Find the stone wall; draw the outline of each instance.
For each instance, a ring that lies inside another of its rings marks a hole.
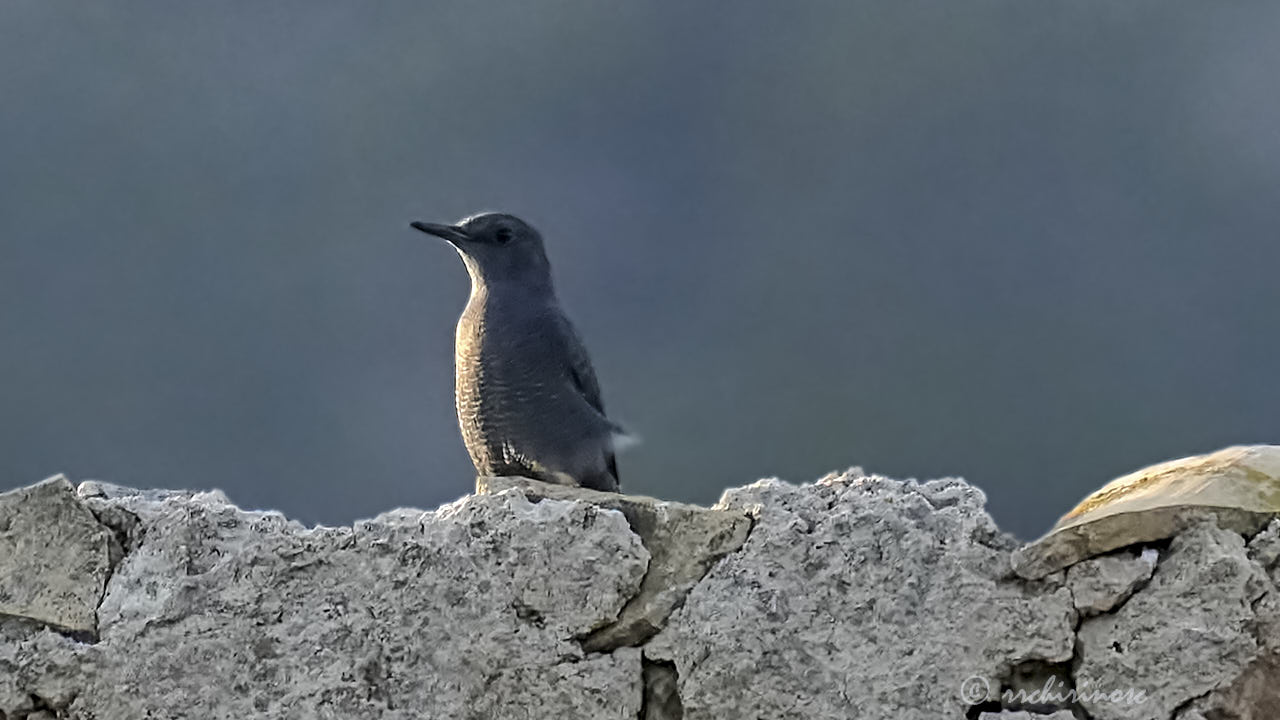
[[[240,510],[219,493],[141,491],[90,482],[75,488],[62,477],[0,496],[0,720],[175,718],[341,718],[600,719],[981,718],[1209,719],[1277,718],[1280,522],[1250,537],[1204,522],[1163,541],[1086,560],[1036,581],[1010,571],[1015,540],[999,531],[983,508],[983,494],[960,480],[905,482],[851,472],[799,487],[770,479],[728,491],[714,509],[508,480],[484,481],[480,493],[430,511],[396,510],[346,528],[307,528],[276,513]]]

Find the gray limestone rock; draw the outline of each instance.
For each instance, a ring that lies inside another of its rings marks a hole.
[[[945,480],[919,484],[851,474],[826,478],[811,486],[796,486],[773,480],[726,492],[719,507],[753,513],[757,522],[744,548],[721,561],[693,591],[662,632],[645,647],[646,656],[674,661],[686,720],[720,719],[730,707],[734,717],[801,718],[849,717],[850,708],[863,708],[868,717],[922,718],[959,717],[969,705],[996,698],[1002,679],[1016,663],[1033,660],[1062,663],[1072,658],[1074,612],[1068,590],[1061,586],[1029,586],[1011,576],[1008,559],[1017,542],[1000,532],[983,509],[982,492],[959,481]],[[973,698],[961,685],[975,677],[992,694]]]
[[[143,491],[101,483],[50,482],[0,496],[0,540],[11,571],[0,576],[0,588],[20,587],[25,609],[0,615],[0,720],[200,717],[288,719],[457,717],[472,720],[607,718],[652,720],[983,717],[1027,720],[1031,718],[1271,720],[1280,714],[1280,520],[1250,538],[1205,522],[1178,528],[1159,552],[1119,549],[1031,580],[1012,573],[1014,540],[997,529],[983,509],[983,494],[960,481],[902,482],[850,472],[801,487],[773,480],[730,491],[711,509],[512,479],[482,481],[483,493],[428,511],[397,509],[349,527],[305,527],[274,512],[241,511],[219,492]]]
[[[1024,710],[1017,711],[993,712],[985,712],[978,716],[978,720],[1075,720],[1075,715],[1071,715],[1071,710],[1060,710],[1044,716],[1038,712],[1028,712]]]
[[[621,511],[652,556],[640,590],[623,609],[618,621],[599,629],[583,640],[584,649],[591,653],[641,643],[653,636],[717,559],[741,547],[751,526],[751,519],[744,513],[713,509],[637,496],[623,495],[550,484],[522,478],[482,478],[477,481],[477,493],[489,493],[513,488],[533,499],[579,499],[601,507]]]
[[[56,476],[35,485],[0,494],[0,614],[25,618],[63,630],[91,635],[97,632],[96,610],[112,568],[114,538],[79,498],[65,477]]]
[[[1253,605],[1271,586],[1261,568],[1248,557],[1242,536],[1207,523],[1195,526],[1176,537],[1147,585],[1114,613],[1085,620],[1078,631],[1080,658],[1076,676],[1077,687],[1091,695],[1080,702],[1095,720],[1164,720],[1185,702],[1231,683],[1260,655],[1253,629],[1255,621]],[[1117,702],[1111,695],[1116,693],[1134,693]],[[1139,691],[1145,698],[1141,703],[1133,701]]]
[[[6,628],[8,639],[0,647],[0,712],[20,716],[26,697],[36,694],[67,717],[338,718],[406,718],[458,716],[463,708],[490,709],[495,718],[518,717],[511,708],[555,709],[554,715],[620,717],[639,711],[639,689],[627,695],[616,680],[624,675],[638,689],[640,672],[638,655],[587,659],[576,639],[610,623],[637,590],[649,556],[620,513],[573,501],[530,502],[517,492],[467,498],[431,512],[408,512],[343,528],[305,528],[275,513],[242,511],[214,496],[122,494],[104,500],[141,519],[143,540],[119,563],[99,611],[100,642],[92,646],[31,628]],[[609,687],[597,694],[570,692],[568,688]]]
[[[1133,592],[1150,578],[1158,561],[1159,553],[1155,548],[1148,548],[1139,553],[1123,551],[1082,561],[1069,568],[1066,573],[1067,585],[1071,590],[1075,607],[1084,615],[1089,616],[1109,611],[1127,600]]]
[[[639,649],[626,648],[609,655],[593,655],[581,660],[549,666],[529,666],[506,669],[494,676],[486,690],[463,715],[468,720],[505,720],[555,718],[589,718],[593,720],[635,720],[641,709],[643,697],[641,658]]]
[[[1180,720],[1192,720],[1198,713],[1201,718],[1236,718],[1240,720],[1271,720],[1280,717],[1280,616],[1280,594],[1277,590],[1277,560],[1280,556],[1280,520],[1273,520],[1267,528],[1252,539],[1248,545],[1248,555],[1270,579],[1270,587],[1265,588],[1262,595],[1252,603],[1254,619],[1250,626],[1258,645],[1258,654],[1233,681],[1193,701],[1183,715],[1179,715]]]

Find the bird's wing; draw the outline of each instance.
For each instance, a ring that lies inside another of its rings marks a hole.
[[[598,412],[601,419],[609,428],[614,440],[605,445],[603,456],[605,467],[612,481],[611,487],[603,488],[618,492],[620,485],[613,443],[619,438],[629,437],[622,427],[608,419],[605,413],[600,387],[588,354],[585,347],[568,318],[561,314],[558,318],[559,330],[558,335],[564,346],[564,351],[562,356],[566,358],[568,376],[572,385],[588,404]]]
[[[599,385],[586,349],[569,320],[562,315],[558,315],[559,335],[564,345],[564,354],[568,366],[567,372],[572,384],[585,400],[604,417],[605,413]]]

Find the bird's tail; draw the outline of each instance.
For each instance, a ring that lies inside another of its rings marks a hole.
[[[634,447],[642,443],[642,438],[616,422],[610,421],[612,433],[612,446],[615,452],[622,452]]]

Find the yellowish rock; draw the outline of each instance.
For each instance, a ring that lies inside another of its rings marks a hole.
[[[1250,534],[1259,531],[1269,520],[1280,513],[1280,446],[1272,445],[1232,446],[1213,453],[1163,462],[1117,478],[1083,500],[1040,539],[1014,552],[1014,570],[1025,578],[1039,578],[1090,557],[1135,544],[1163,540],[1196,523],[1212,519],[1222,528]]]

